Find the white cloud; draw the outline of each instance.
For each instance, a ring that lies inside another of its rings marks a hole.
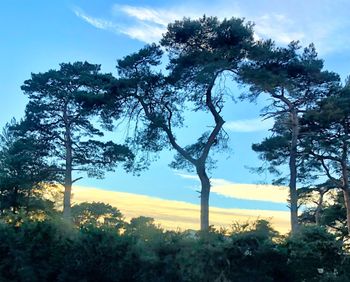
[[[168,23],[183,18],[183,13],[178,13],[163,9],[154,9],[145,7],[141,7],[125,5],[113,5],[113,13],[116,14],[122,12],[129,16],[141,21],[145,21],[153,23],[158,24],[165,27]]]
[[[183,173],[176,171],[175,170],[175,174],[185,179],[187,179],[198,180],[198,176],[189,174]]]
[[[75,9],[74,12],[76,15],[77,16],[96,28],[106,30],[111,30],[116,31],[118,30],[118,26],[114,23],[113,22],[98,18],[95,18],[88,15],[81,10],[79,9]]]
[[[304,47],[311,43],[315,44],[319,54],[326,55],[333,52],[338,52],[349,48],[350,40],[348,34],[348,30],[350,26],[350,21],[348,16],[343,11],[339,2],[330,1],[332,2],[330,6],[324,5],[324,2],[317,7],[310,7],[311,3],[305,4],[306,7],[297,8],[293,11],[284,11],[285,14],[281,14],[270,12],[261,16],[256,16],[251,18],[256,24],[254,28],[257,38],[271,38],[278,44],[286,45],[292,41],[300,41]],[[309,13],[307,17],[299,15],[297,11]],[[335,11],[339,12],[339,16],[334,17]]]
[[[223,179],[211,179],[212,186],[211,191],[216,194],[231,198],[253,200],[260,201],[264,201],[278,203],[287,203],[288,195],[288,189],[285,187],[281,187],[272,185],[252,184],[242,184],[234,183],[227,181]]]
[[[211,181],[212,186],[211,188],[211,192],[219,195],[231,198],[250,200],[260,201],[264,201],[276,203],[287,203],[288,195],[288,187],[270,185],[254,184],[245,184],[235,183],[222,179],[216,178],[212,178]],[[199,181],[198,177],[195,175],[174,172],[179,176],[183,178],[188,179]]]
[[[121,27],[120,32],[134,39],[147,43],[151,43],[159,41],[166,29],[165,27],[163,28],[158,26],[154,26],[149,24],[144,23],[140,23],[138,26],[134,26],[122,28]]]
[[[76,15],[97,28],[109,30],[115,32],[124,34],[134,39],[147,43],[158,41],[166,30],[167,24],[183,18],[184,17],[197,18],[205,14],[209,16],[216,16],[220,19],[233,17],[243,17],[256,23],[254,38],[271,38],[279,44],[285,45],[294,40],[300,40],[303,45],[314,42],[320,53],[324,54],[349,48],[349,44],[350,40],[347,35],[350,21],[346,14],[345,10],[349,6],[346,2],[334,4],[334,1],[324,1],[316,7],[310,3],[302,3],[299,8],[290,4],[272,6],[268,3],[264,6],[258,5],[258,10],[253,10],[250,4],[242,2],[238,4],[231,1],[223,0],[219,0],[212,4],[201,5],[194,1],[189,3],[163,8],[144,6],[121,5],[117,4],[112,6],[111,16],[113,20],[108,20],[93,17],[84,13],[79,9],[74,10]],[[339,17],[334,17],[334,11],[339,11]],[[309,16],[302,16],[305,14]]]
[[[216,16],[220,18],[238,16],[237,10],[237,6],[231,4],[229,8],[223,9],[219,6],[215,9],[208,9],[208,7],[191,7],[188,5],[184,6],[172,7],[168,9],[154,8],[138,6],[124,5],[115,4],[112,8],[112,13],[114,17],[114,21],[110,21],[88,15],[78,8],[74,10],[74,13],[83,20],[97,28],[124,34],[134,39],[147,43],[160,41],[162,34],[166,32],[167,25],[172,22],[183,19],[184,17],[197,18],[201,17],[204,14]],[[126,15],[128,23],[127,25],[120,23]],[[118,24],[114,22],[118,20]]]
[[[224,128],[227,130],[235,132],[247,132],[245,133],[251,132],[266,131],[272,128],[273,124],[273,120],[271,119],[266,119],[264,120],[260,118],[255,118],[253,119],[247,119],[239,120],[229,121],[224,124]]]
[[[125,34],[131,38],[136,39],[143,42],[150,43],[157,41],[161,38],[162,34],[166,31],[166,26],[159,26],[151,24],[146,23],[141,21],[137,25],[125,26],[127,25],[116,24],[115,22],[99,18],[93,17],[87,14],[80,9],[75,9],[74,12],[77,16],[94,27],[100,29],[107,30],[116,33],[121,34]]]
[[[147,7],[124,5],[113,5],[112,11],[115,17],[122,16],[126,16],[133,21],[128,27],[122,29],[121,32],[125,34],[134,39],[147,43],[158,42],[166,31],[168,24],[177,20],[181,20],[184,16],[196,18],[202,15],[195,12],[185,11],[180,8],[174,9],[156,9]]]
[[[255,19],[255,31],[258,38],[271,38],[278,43],[283,44],[288,44],[294,40],[304,40],[305,36],[304,32],[300,30],[295,30],[296,24],[290,19],[286,16],[282,14],[266,14],[262,16]]]
[[[112,11],[115,16],[122,14],[126,15],[135,21],[130,28],[123,31],[124,33],[132,38],[149,43],[151,41],[147,35],[151,35],[150,37],[157,41],[161,38],[162,33],[164,33],[168,24],[177,20],[181,20],[183,17],[198,18],[204,14],[216,16],[220,19],[229,18],[233,16],[242,17],[244,16],[236,5],[227,6],[224,2],[212,7],[192,7],[188,4],[187,7],[171,7],[168,9],[154,8],[138,6],[122,5],[114,5]],[[256,18],[251,19],[258,24],[255,27],[255,38],[269,38],[271,37],[279,43],[287,44],[293,40],[304,38],[304,33],[300,31],[294,31],[295,23],[282,14],[267,14]]]

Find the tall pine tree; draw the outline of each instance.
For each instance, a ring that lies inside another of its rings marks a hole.
[[[62,63],[59,70],[50,70],[44,73],[32,74],[31,79],[25,81],[22,89],[29,99],[26,109],[25,119],[22,124],[22,130],[34,132],[41,139],[50,143],[51,147],[50,155],[56,162],[64,176],[63,184],[65,189],[64,194],[63,215],[66,220],[71,218],[71,201],[72,185],[82,177],[73,178],[73,172],[86,172],[89,177],[102,177],[105,170],[111,170],[120,162],[124,163],[124,169],[130,169],[133,161],[133,155],[127,146],[116,144],[110,141],[104,142],[95,139],[103,136],[103,132],[96,127],[96,123],[92,121],[99,111],[97,106],[106,93],[107,86],[114,80],[110,74],[100,74],[100,66],[84,62]],[[119,112],[120,108],[115,110]]]
[[[250,90],[252,91],[244,97],[253,100],[262,94],[266,94],[271,98],[272,102],[265,112],[266,117],[276,118],[275,128],[279,130],[273,130],[274,134],[272,137],[266,139],[259,145],[253,145],[253,149],[260,153],[262,159],[269,161],[274,167],[287,163],[289,168],[289,172],[288,183],[290,195],[291,225],[292,234],[298,231],[298,198],[297,187],[298,177],[300,173],[299,158],[301,157],[299,149],[299,144],[303,137],[301,133],[300,118],[303,113],[329,94],[339,83],[339,78],[336,74],[323,70],[323,61],[318,58],[315,48],[313,44],[303,50],[303,52],[299,52],[300,47],[297,42],[291,42],[287,48],[281,47],[276,47],[271,41],[259,42],[251,53],[251,61],[244,66],[241,73],[242,81],[251,85]],[[276,149],[283,153],[284,157],[277,156],[278,162],[270,153]]]

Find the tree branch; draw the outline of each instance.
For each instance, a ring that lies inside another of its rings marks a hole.
[[[73,180],[72,179],[72,184],[82,179],[83,179],[83,177],[79,177],[77,178]]]

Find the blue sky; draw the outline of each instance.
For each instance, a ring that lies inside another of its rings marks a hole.
[[[101,1],[34,0],[30,1],[4,0],[0,2],[0,93],[1,97],[0,112],[0,127],[13,117],[20,118],[23,114],[26,100],[20,89],[22,82],[30,77],[30,73],[44,72],[52,68],[57,68],[59,63],[84,60],[102,65],[102,71],[116,74],[115,67],[117,59],[137,50],[147,43],[157,41],[169,22],[186,17],[198,18],[204,14],[221,18],[236,16],[255,22],[256,38],[271,38],[281,45],[287,44],[292,40],[300,40],[303,45],[314,42],[328,69],[339,73],[343,79],[349,74],[350,50],[350,1],[344,0],[275,1],[271,0],[241,1]],[[260,162],[255,153],[251,151],[251,144],[260,141],[268,134],[269,122],[261,123],[258,112],[265,102],[262,98],[256,105],[247,103],[230,103],[225,110],[226,129],[230,135],[231,151],[217,156],[219,166],[212,174],[214,186],[221,187],[223,182],[235,189],[234,183],[256,184],[262,182],[267,182],[272,178],[268,175],[252,175],[247,167],[259,166]],[[188,173],[173,171],[167,165],[172,159],[173,152],[163,152],[155,163],[138,177],[128,175],[121,171],[107,174],[104,180],[84,179],[80,181],[80,185],[97,187],[105,189],[141,194],[176,200],[198,203],[198,181]],[[237,197],[237,193],[221,193],[219,187],[211,196],[211,205],[221,207],[259,209],[286,210],[286,204],[281,201],[258,200],[250,195]],[[207,117],[188,115],[188,128],[178,133],[180,141],[183,145],[192,138],[196,139],[201,130],[192,130],[205,121]],[[239,95],[242,89],[234,87],[233,92]],[[118,137],[119,131],[108,135],[112,138]]]

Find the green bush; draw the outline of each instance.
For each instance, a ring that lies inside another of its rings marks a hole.
[[[288,264],[293,273],[294,279],[293,281],[321,281],[324,277],[329,276],[334,273],[339,273],[342,266],[342,260],[343,256],[341,243],[336,240],[335,236],[327,232],[325,228],[314,226],[304,226],[296,235],[288,238],[287,239],[284,246],[288,253]]]
[[[230,233],[224,230],[219,231],[212,229],[208,232],[181,232],[165,231],[155,225],[153,219],[141,217],[132,220],[129,224],[124,222],[124,233],[114,226],[90,224],[85,224],[79,227],[59,220],[49,220],[38,222],[25,220],[19,224],[0,223],[0,281],[80,281],[169,282],[182,281],[186,282],[209,281],[271,282],[332,281],[349,281],[350,265],[350,258],[342,249],[341,242],[322,228],[310,226],[302,228],[298,234],[284,238],[274,231],[266,221],[258,221],[254,225],[244,226]]]

